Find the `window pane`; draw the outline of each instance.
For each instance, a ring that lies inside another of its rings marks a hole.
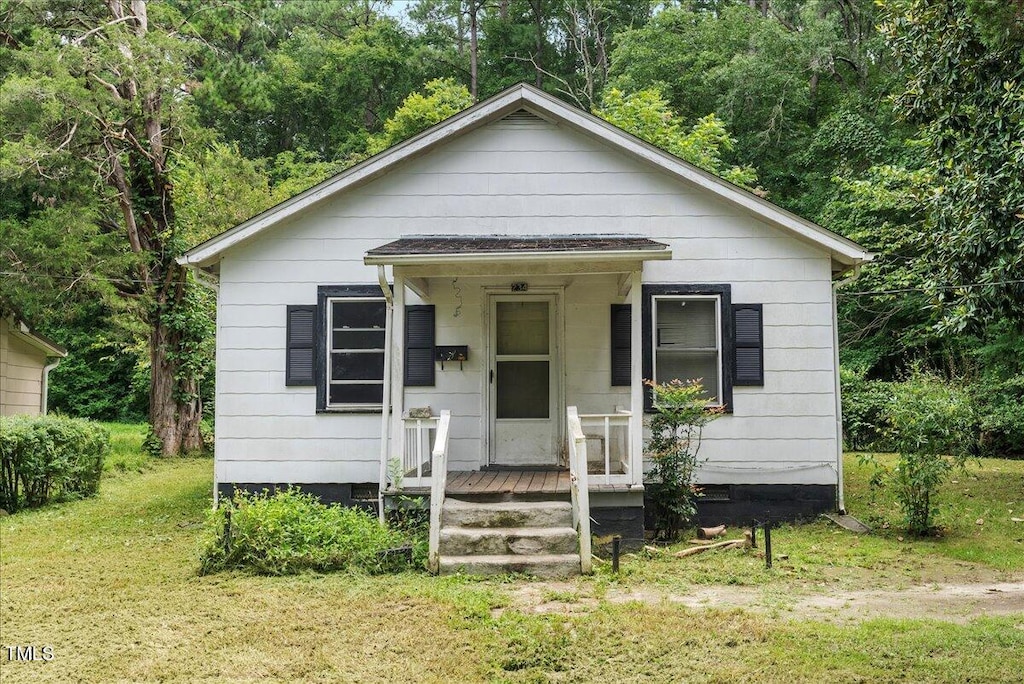
[[[496,302],[496,313],[497,355],[523,354],[549,354],[549,302],[522,301],[520,302]]]
[[[710,399],[721,400],[717,397],[718,389],[718,357],[717,352],[693,352],[670,350],[660,350],[657,352],[656,365],[657,382],[662,383],[675,379],[683,380],[700,379],[705,389],[704,396]]]
[[[384,355],[382,352],[374,353],[351,353],[345,352],[341,353],[335,352],[332,356],[332,380],[383,380]]]
[[[356,404],[360,403],[375,404],[382,404],[383,398],[383,384],[331,384],[329,395],[329,404]]]
[[[712,349],[716,348],[716,302],[711,300],[658,299],[657,304],[657,347],[662,348],[697,348]]]
[[[336,330],[332,332],[332,349],[382,349],[384,346],[384,338],[385,334],[383,329],[366,331]]]
[[[497,403],[497,418],[549,418],[549,361],[507,361],[497,363],[496,383]]]
[[[333,328],[337,329],[344,328],[384,328],[386,320],[385,311],[385,304],[383,300],[377,301],[357,301],[353,302],[337,301],[333,302]]]

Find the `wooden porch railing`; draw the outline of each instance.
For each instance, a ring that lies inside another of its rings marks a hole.
[[[578,415],[582,431],[589,441],[598,441],[603,460],[596,463],[591,462],[588,467],[590,473],[603,477],[605,484],[612,484],[614,479],[628,480],[631,470],[630,438],[632,413],[627,410],[619,410],[614,414],[586,414]],[[601,472],[594,473],[595,465],[601,468]],[[590,453],[592,459],[596,454]]]
[[[571,500],[573,523],[579,537],[579,547],[581,570],[584,574],[589,574],[592,567],[588,467],[586,436],[583,431],[577,407],[570,405],[567,409],[567,421]]]
[[[422,487],[430,484],[432,450],[437,431],[440,418],[436,416],[422,418],[415,418],[407,417],[402,419],[404,434],[402,461],[402,470],[403,486],[410,487]]]
[[[451,414],[449,410],[442,410],[438,421],[432,454],[431,471],[430,521],[429,532],[428,565],[430,572],[438,574],[440,566],[439,550],[441,526],[441,515],[444,502],[447,479],[447,468],[449,433]]]

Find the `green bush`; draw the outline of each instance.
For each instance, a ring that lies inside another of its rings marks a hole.
[[[908,531],[922,536],[931,532],[937,508],[936,493],[953,469],[962,469],[976,440],[976,419],[968,392],[961,386],[917,370],[910,378],[894,385],[894,393],[883,413],[886,424],[886,437],[897,452],[897,462],[892,469],[881,469],[881,480],[891,486],[903,512]]]
[[[843,434],[844,444],[847,449],[857,451],[873,450],[884,451],[887,447],[884,436],[883,412],[893,395],[893,383],[879,380],[866,380],[863,373],[841,366],[840,373],[842,400]]]
[[[50,501],[93,496],[97,493],[105,456],[109,449],[110,435],[104,427],[87,420],[56,416],[15,416],[0,419],[0,507],[12,512],[23,508],[40,506]]]
[[[380,523],[376,517],[364,510],[320,503],[315,496],[289,489],[255,494],[237,493],[232,500],[223,500],[208,518],[206,538],[201,555],[200,574],[236,569],[266,575],[287,575],[309,570],[323,572],[352,569],[376,574],[409,568],[408,556],[390,551],[408,543],[403,534]]]
[[[979,442],[980,454],[1006,457],[1024,457],[1024,332],[1003,321],[993,326],[986,343],[975,352],[981,367],[978,380],[972,385],[972,395],[978,412],[980,433]]]
[[[694,472],[699,463],[698,458],[703,428],[724,412],[720,407],[709,407],[702,384],[697,380],[672,380],[665,383],[645,382],[652,388],[656,412],[650,419],[650,436],[644,449],[652,461],[650,492],[656,531],[662,539],[675,539],[681,529],[695,517],[697,493],[693,485]]]
[[[980,451],[983,455],[1010,458],[1024,458],[1024,373],[1003,380],[991,379],[974,384],[972,393],[979,415],[979,426],[980,430],[979,445]]]

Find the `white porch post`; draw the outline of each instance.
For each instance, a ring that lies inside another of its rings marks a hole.
[[[632,484],[640,486],[643,482],[643,417],[644,413],[642,365],[643,350],[642,345],[642,266],[638,269],[633,271],[631,275],[630,301],[631,307],[631,390],[630,443],[629,447],[630,459],[630,469]]]
[[[392,407],[391,448],[390,459],[398,459],[404,463],[405,448],[405,433],[403,420],[404,410],[404,335],[405,313],[405,277],[401,269],[395,268],[393,272],[394,294],[393,336],[391,350],[392,361],[391,365]]]

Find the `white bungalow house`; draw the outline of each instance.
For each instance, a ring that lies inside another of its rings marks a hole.
[[[863,248],[527,85],[519,84],[191,249],[179,260],[218,288],[215,491],[295,484],[330,501],[383,503],[390,494],[431,494],[434,567],[557,572],[589,566],[590,531],[638,543],[644,534],[643,419],[650,406],[643,379],[702,378],[711,400],[727,412],[705,430],[699,479],[705,489],[701,518],[717,522],[808,516],[843,506],[834,283],[872,257]]]

